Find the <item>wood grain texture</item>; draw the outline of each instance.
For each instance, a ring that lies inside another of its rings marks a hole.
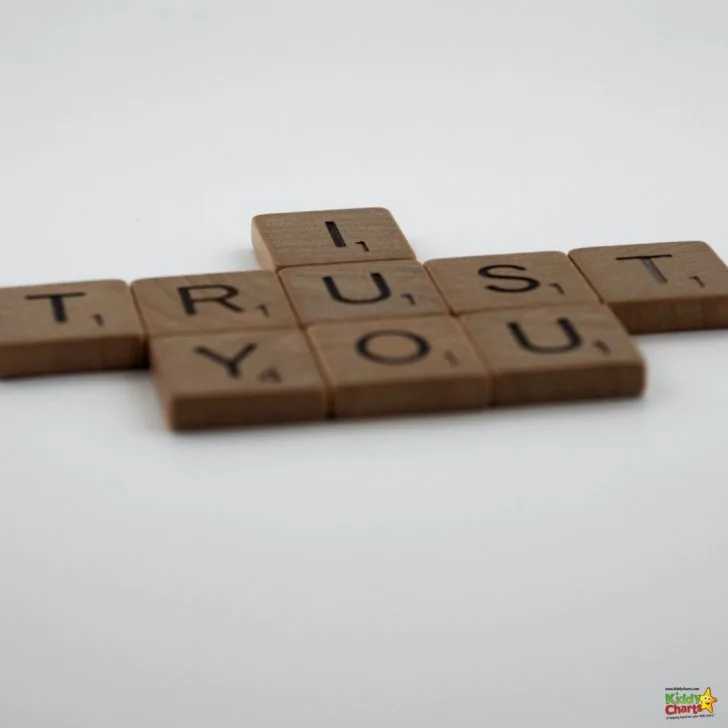
[[[340,417],[353,417],[480,408],[490,405],[491,381],[483,363],[455,319],[445,316],[417,318],[382,319],[373,321],[313,325],[307,332],[332,390],[334,415]]]
[[[599,303],[599,298],[567,256],[561,252],[534,252],[529,253],[491,255],[437,259],[428,261],[425,266],[453,313],[458,314],[487,310],[579,303]]]
[[[269,271],[248,271],[145,279],[136,281],[131,286],[145,329],[150,336],[169,335],[185,333],[278,328],[289,328],[296,325],[296,320],[286,296],[276,275]]]
[[[384,208],[360,208],[352,209],[285,213],[258,215],[252,219],[252,242],[257,256],[263,268],[273,270],[294,266],[376,261],[381,260],[414,259],[415,255],[392,214]]]
[[[327,321],[358,320],[373,318],[447,314],[448,310],[442,297],[421,264],[415,261],[381,261],[377,262],[295,267],[282,270],[279,275],[299,320],[305,325]]]
[[[604,301],[632,333],[644,333],[721,328],[728,328],[728,268],[712,249],[705,242],[691,241],[582,248],[570,252],[571,258]]]
[[[475,313],[462,316],[461,321],[494,375],[494,404],[505,405],[614,397],[636,397],[643,392],[645,384],[645,364],[632,339],[619,321],[607,307],[599,304],[559,306]]]
[[[28,376],[59,373],[131,368],[144,365],[146,358],[144,332],[127,284],[117,280],[104,280],[57,284],[26,286],[0,289],[0,377]]]
[[[150,344],[150,354],[155,380],[170,428],[180,430],[322,419],[327,414],[326,388],[305,336],[298,329],[283,330],[255,330],[221,333],[209,333],[153,338]]]

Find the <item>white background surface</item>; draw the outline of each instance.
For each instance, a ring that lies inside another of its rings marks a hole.
[[[645,400],[180,436],[166,432],[152,384],[144,371],[6,382],[0,388],[0,725],[7,728],[315,727],[654,726],[664,723],[664,687],[713,688],[716,725],[728,716],[726,416],[728,403],[728,332],[640,337],[651,371]],[[254,267],[248,223],[254,213],[379,205],[391,208],[421,258],[665,240],[704,239],[727,259],[728,15],[724,0],[573,2],[328,2],[0,1],[0,285],[211,272]]]

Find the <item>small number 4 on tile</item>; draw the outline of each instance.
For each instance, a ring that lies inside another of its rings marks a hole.
[[[150,356],[158,389],[171,427],[175,429],[188,429],[321,419],[326,416],[326,393],[324,383],[303,333],[297,330],[253,331],[207,333],[153,338],[150,345]]]

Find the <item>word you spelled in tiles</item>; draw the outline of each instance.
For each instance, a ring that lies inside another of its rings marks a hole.
[[[421,264],[391,213],[382,207],[259,215],[252,220],[252,244],[263,269],[146,279],[128,283],[112,280],[0,288],[0,376],[4,378],[150,366],[170,428],[185,429],[472,409],[531,403],[640,396],[645,388],[646,366],[631,334],[728,328],[728,268],[706,243],[694,241],[604,246],[561,252],[532,252],[435,259]]]

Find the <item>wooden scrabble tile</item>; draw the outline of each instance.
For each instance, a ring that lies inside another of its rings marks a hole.
[[[221,333],[205,333],[155,338],[150,342],[150,356],[155,379],[170,427],[174,429],[190,429],[320,419],[326,416],[327,406],[325,385],[303,333],[296,329],[282,330],[251,330]]]
[[[382,207],[354,209],[286,213],[257,215],[252,221],[252,241],[259,261],[264,268],[274,270],[293,266],[405,259],[415,259],[414,253],[391,213]]]
[[[599,298],[563,252],[534,252],[530,253],[490,255],[430,260],[424,265],[448,303],[452,312],[456,314],[485,310],[579,303],[599,303]]]
[[[570,251],[571,258],[604,301],[632,333],[644,333],[686,330],[723,328],[728,327],[728,268],[705,242],[674,242],[585,248]]]
[[[276,274],[269,271],[248,271],[212,274],[144,279],[133,282],[132,290],[145,327],[150,336],[200,332],[221,332],[233,330],[267,328],[288,328],[296,326],[296,320]]]
[[[333,391],[333,409],[336,417],[349,417],[445,410],[480,408],[488,406],[491,398],[491,382],[488,373],[456,320],[446,316],[386,319],[340,323],[317,324],[306,330]]]
[[[299,319],[305,325],[326,321],[442,314],[448,314],[447,306],[423,267],[417,261],[381,261],[377,262],[295,267],[282,270],[279,275]]]
[[[127,284],[117,279],[60,284],[25,286],[0,289],[0,377],[23,376],[138,367],[145,363],[144,332]]]
[[[483,312],[465,315],[460,319],[494,374],[494,404],[501,405],[610,397],[632,397],[642,393],[645,380],[645,367],[642,357],[624,327],[607,307],[599,304],[587,305],[573,305]]]

